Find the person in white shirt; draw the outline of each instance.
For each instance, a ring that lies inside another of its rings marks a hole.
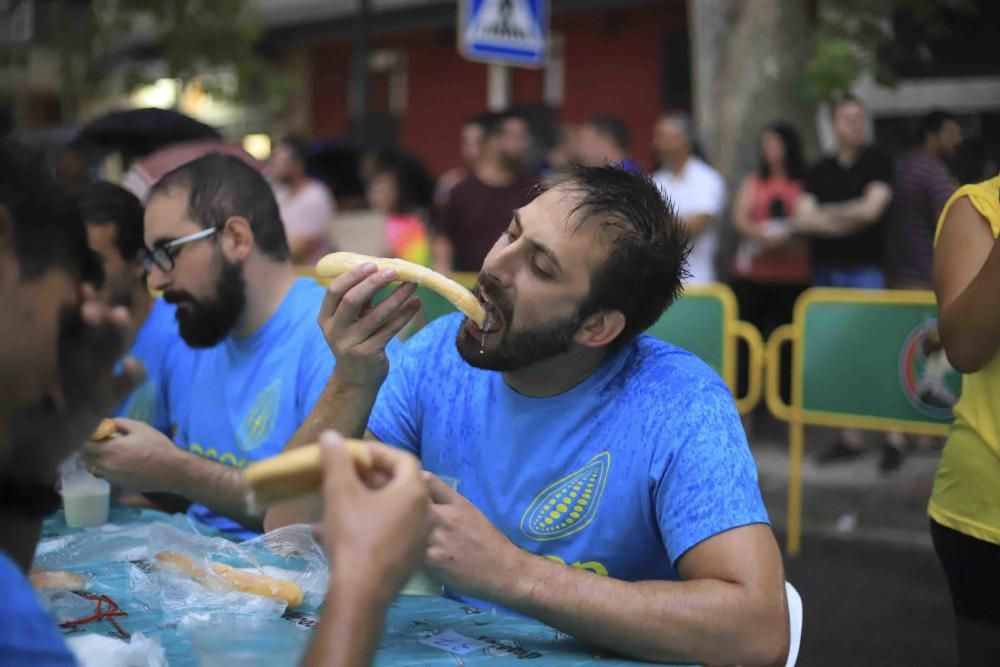
[[[653,180],[674,205],[677,215],[687,226],[693,244],[689,262],[690,277],[687,284],[707,283],[716,280],[715,259],[718,242],[718,228],[716,222],[725,207],[726,191],[724,180],[715,170],[694,154],[694,131],[690,117],[682,113],[671,113],[661,117],[654,127],[654,149],[662,166],[653,176]]]
[[[276,180],[275,195],[286,233],[293,263],[308,265],[314,264],[330,250],[330,222],[336,210],[334,198],[324,184],[309,177],[306,171],[306,143],[296,138],[285,138],[273,152],[271,166],[271,176]]]

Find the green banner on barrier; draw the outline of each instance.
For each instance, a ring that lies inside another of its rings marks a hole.
[[[727,302],[713,291],[684,293],[646,333],[676,345],[696,355],[724,377],[726,355],[725,342],[727,315]]]
[[[880,419],[944,424],[952,419],[952,409],[961,391],[961,376],[948,362],[938,336],[936,307],[932,303],[892,302],[885,292],[880,302],[865,302],[864,292],[857,292],[857,302],[847,302],[842,295],[825,300],[822,291],[817,290],[801,303],[799,359],[802,368],[799,404],[805,411]]]

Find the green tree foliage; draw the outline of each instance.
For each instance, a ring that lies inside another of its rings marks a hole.
[[[871,74],[877,83],[891,87],[896,85],[897,77],[893,67],[881,56],[893,41],[893,18],[902,15],[927,27],[926,35],[935,36],[935,30],[945,30],[942,18],[947,12],[975,12],[975,6],[968,0],[818,0],[819,23],[813,56],[804,66],[801,90],[806,99],[815,103],[826,101],[838,94],[849,90],[862,74]],[[929,59],[929,51],[916,51]]]

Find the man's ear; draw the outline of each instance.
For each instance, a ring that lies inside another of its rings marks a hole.
[[[252,249],[254,242],[254,236],[249,221],[241,216],[231,216],[226,221],[221,234],[221,247],[223,252],[230,261],[239,262],[245,260]]]
[[[574,341],[581,345],[595,348],[609,345],[620,335],[626,325],[626,319],[623,313],[617,310],[605,310],[588,317],[574,335]]]

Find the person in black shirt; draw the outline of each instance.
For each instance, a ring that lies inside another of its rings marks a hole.
[[[885,264],[887,223],[892,195],[892,163],[889,157],[867,143],[867,111],[858,99],[848,96],[834,103],[832,124],[837,143],[837,153],[823,159],[810,170],[805,179],[805,191],[799,201],[793,222],[798,232],[810,236],[812,279],[813,286],[873,289],[886,288]],[[863,452],[863,433],[851,429],[842,431],[840,439],[817,459],[821,463],[852,459]],[[890,433],[883,447],[880,468],[883,472],[894,470],[902,463],[902,438]]]

